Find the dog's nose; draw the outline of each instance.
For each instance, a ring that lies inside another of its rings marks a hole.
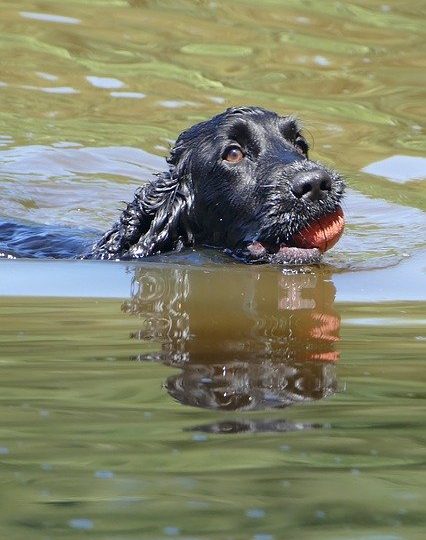
[[[317,201],[324,198],[331,189],[332,180],[329,174],[325,171],[318,169],[319,170],[304,171],[297,173],[294,178],[292,183],[291,190],[297,198],[309,199],[312,201]]]

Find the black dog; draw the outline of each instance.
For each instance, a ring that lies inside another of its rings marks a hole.
[[[294,236],[319,219],[338,210],[344,189],[344,182],[340,175],[318,163],[308,159],[308,145],[295,118],[290,116],[284,117],[258,107],[230,108],[207,121],[195,125],[180,135],[168,159],[169,170],[159,174],[157,178],[137,191],[134,199],[123,212],[119,220],[83,258],[122,259],[137,258],[196,245],[220,248],[248,262],[318,262],[320,254],[318,248],[302,249],[294,243]]]

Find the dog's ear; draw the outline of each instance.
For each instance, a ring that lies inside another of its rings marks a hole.
[[[123,211],[119,220],[113,226],[99,241],[85,257],[104,259],[138,258],[161,252],[174,250],[178,251],[185,246],[193,245],[193,237],[188,218],[193,202],[193,191],[189,167],[190,156],[188,152],[181,151],[181,160],[167,159],[170,166],[169,171],[158,174],[156,179],[136,191],[134,199]]]

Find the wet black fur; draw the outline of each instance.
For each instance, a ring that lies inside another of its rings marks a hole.
[[[195,125],[180,135],[167,160],[169,170],[161,173],[150,183],[140,188],[111,229],[94,245],[84,258],[113,259],[137,258],[196,245],[206,245],[224,249],[236,253],[253,240],[277,244],[290,242],[293,235],[322,215],[333,212],[339,204],[344,190],[344,182],[339,174],[308,158],[308,145],[295,118],[290,116],[282,117],[270,111],[256,107],[230,108],[207,121]],[[326,171],[332,179],[330,191],[324,199],[314,201],[297,198],[291,190],[292,180],[297,172],[318,169]],[[246,154],[241,163],[230,163],[223,158],[229,146],[237,142]]]

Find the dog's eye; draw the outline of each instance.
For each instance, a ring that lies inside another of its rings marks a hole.
[[[307,154],[307,153],[309,149],[308,145],[304,138],[302,136],[298,135],[295,140],[294,143],[294,144],[303,154]]]
[[[228,148],[227,148],[223,156],[223,159],[231,163],[237,163],[241,161],[244,157],[244,153],[243,152],[239,146],[232,146]]]

